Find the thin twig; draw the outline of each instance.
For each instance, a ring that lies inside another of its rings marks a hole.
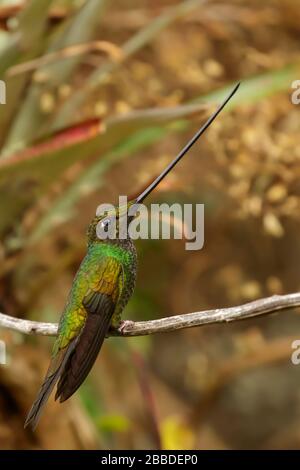
[[[149,321],[135,322],[127,321],[121,331],[114,331],[110,332],[110,336],[140,336],[158,333],[170,332],[181,329],[206,325],[211,324],[217,324],[241,320],[270,314],[280,310],[284,310],[294,308],[300,306],[300,293],[291,293],[293,294],[277,295],[261,299],[239,306],[197,312],[178,315]],[[55,336],[57,333],[57,324],[39,322],[15,318],[4,314],[0,313],[0,327],[11,329],[26,334],[32,334],[50,336]]]
[[[102,52],[108,55],[113,62],[119,62],[122,60],[123,56],[121,49],[116,45],[106,41],[93,41],[85,44],[78,44],[61,49],[44,55],[35,59],[15,65],[9,68],[7,72],[7,77],[10,77],[31,71],[54,62],[60,61],[79,55],[81,55],[92,52]]]

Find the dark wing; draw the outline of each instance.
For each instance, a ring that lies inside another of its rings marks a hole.
[[[114,312],[120,293],[120,284],[119,279],[122,272],[122,266],[115,258],[109,258],[106,263],[105,270],[102,269],[101,280],[84,296],[83,305],[87,312],[87,317],[83,328],[76,344],[76,347],[69,356],[60,376],[55,397],[62,402],[68,399],[80,386],[85,379],[92,367],[96,359],[104,340],[110,326],[112,316]]]

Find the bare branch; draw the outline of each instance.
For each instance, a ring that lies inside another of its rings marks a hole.
[[[55,336],[57,333],[57,329],[58,325],[53,323],[46,323],[33,321],[22,319],[17,318],[0,313],[0,327],[10,329],[26,334],[42,335],[49,336]]]
[[[293,293],[285,295],[277,295],[270,297],[261,299],[239,306],[190,313],[163,318],[154,320],[138,322],[133,322],[129,321],[125,322],[122,332],[116,331],[109,332],[111,336],[140,336],[158,333],[164,333],[186,328],[195,327],[211,324],[216,324],[246,319],[270,314],[280,310],[284,310],[300,306],[300,293]],[[56,336],[58,324],[38,322],[16,318],[0,313],[0,327],[11,329],[24,334],[30,334],[50,336]]]

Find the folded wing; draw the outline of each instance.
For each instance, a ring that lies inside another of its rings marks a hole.
[[[94,272],[92,285],[88,289],[83,299],[82,304],[87,313],[85,322],[82,328],[69,344],[58,351],[53,358],[44,381],[41,387],[37,397],[28,414],[24,427],[30,424],[33,429],[35,429],[43,409],[56,383],[58,382],[55,398],[63,402],[73,394],[79,387],[85,379],[92,367],[100,350],[111,323],[111,319],[121,292],[122,286],[122,265],[115,258],[107,258],[98,267],[99,272]],[[57,340],[59,345],[61,338],[58,336]]]

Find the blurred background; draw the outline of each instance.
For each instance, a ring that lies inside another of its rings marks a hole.
[[[300,175],[299,108],[291,103],[292,82],[300,78],[300,9],[298,0],[185,0],[31,0],[0,1],[0,78],[6,82],[6,105],[0,105],[0,311],[20,318],[56,322],[60,317],[73,277],[86,251],[86,228],[100,202],[117,202],[119,194],[135,194],[166,165],[237,81],[242,80],[242,86],[232,103],[148,202],[205,203],[205,247],[200,251],[185,251],[184,240],[138,240],[139,268],[136,291],[125,312],[125,318],[141,320],[239,304],[273,294],[296,292],[300,287]],[[89,378],[72,399],[60,406],[51,398],[35,434],[23,427],[24,419],[47,369],[53,338],[28,337],[1,328],[0,337],[7,345],[7,366],[0,366],[0,449],[143,449],[191,449],[300,448],[300,368],[291,364],[291,342],[300,338],[300,311],[291,311],[243,322],[185,330],[174,333],[138,338],[108,338]]]

